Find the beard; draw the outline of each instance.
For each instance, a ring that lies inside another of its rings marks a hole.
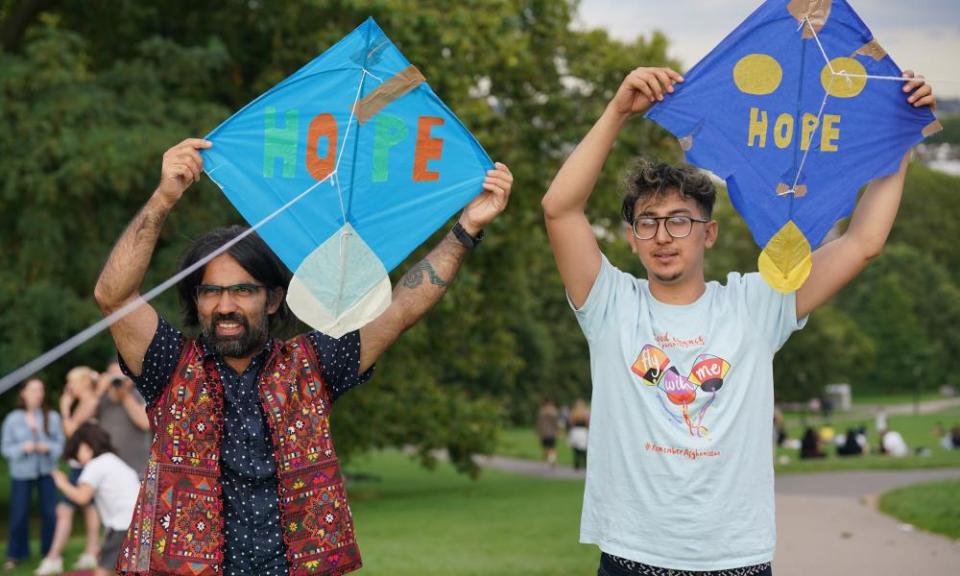
[[[665,284],[670,284],[674,283],[679,280],[682,276],[682,272],[677,271],[669,275],[663,275],[655,273],[652,274],[660,283]]]
[[[238,312],[227,314],[214,314],[208,322],[202,324],[202,333],[207,343],[219,354],[224,357],[239,358],[244,358],[252,355],[264,346],[269,336],[268,319],[266,314],[262,315],[252,327],[247,317]],[[217,334],[216,325],[220,322],[235,322],[241,325],[243,330],[238,335],[222,336]]]

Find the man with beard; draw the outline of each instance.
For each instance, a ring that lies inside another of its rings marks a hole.
[[[343,393],[370,378],[376,358],[443,296],[468,250],[481,240],[481,231],[506,207],[513,179],[506,166],[499,164],[487,174],[482,191],[464,210],[453,230],[422,260],[411,269],[395,289],[390,307],[379,317],[359,330],[336,339],[315,331],[284,342],[270,336],[290,316],[283,299],[291,274],[257,235],[249,235],[180,282],[179,293],[187,324],[201,327],[200,339],[187,339],[146,303],[110,327],[122,365],[146,401],[154,438],[135,512],[116,567],[123,574],[338,574],[358,569],[361,562],[329,427],[330,406]],[[164,153],[160,185],[117,242],[99,278],[94,296],[105,315],[141,298],[139,290],[166,216],[203,169],[199,150],[213,145],[208,141],[189,138]],[[180,270],[188,268],[245,231],[237,226],[213,231],[195,241],[185,253]]]

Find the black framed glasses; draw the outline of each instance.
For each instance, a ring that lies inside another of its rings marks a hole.
[[[231,297],[241,300],[248,299],[258,294],[265,286],[257,284],[247,283],[236,284],[225,286],[210,284],[201,284],[196,287],[196,296],[199,301],[213,301],[219,299],[224,291],[229,293]]]
[[[673,215],[660,217],[642,216],[635,219],[632,225],[633,235],[640,240],[646,240],[654,238],[657,234],[659,229],[660,223],[662,221],[667,232],[673,239],[681,239],[687,237],[691,233],[694,222],[707,224],[709,220],[698,219],[685,215]]]

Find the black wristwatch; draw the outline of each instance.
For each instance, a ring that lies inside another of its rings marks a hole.
[[[485,236],[483,229],[475,236],[469,234],[458,221],[453,227],[451,231],[460,242],[468,249],[472,249],[481,243]]]

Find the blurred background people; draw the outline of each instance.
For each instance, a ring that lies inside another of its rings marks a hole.
[[[822,451],[822,442],[821,437],[813,427],[807,427],[801,441],[800,456],[801,459],[808,459],[823,458],[827,455]]]
[[[99,425],[108,433],[117,456],[136,472],[138,477],[142,477],[147,459],[150,441],[149,430],[149,420],[146,413],[144,399],[136,389],[132,380],[124,376],[117,361],[113,360],[109,363],[105,372],[101,374],[97,387],[99,397],[96,414]]]
[[[568,442],[573,452],[573,468],[577,470],[585,468],[586,466],[590,413],[585,402],[581,399],[577,399],[574,404],[569,417]]]
[[[65,435],[69,439],[80,426],[95,417],[97,407],[96,382],[98,374],[88,366],[76,366],[67,373],[65,386],[60,398],[59,407]],[[73,521],[76,505],[61,495],[56,506],[56,528],[51,547],[34,573],[35,576],[53,576],[63,573],[64,569],[62,557],[63,551],[72,533]],[[72,567],[77,570],[91,570],[95,568],[100,526],[96,510],[91,506],[85,506],[81,510],[84,519],[86,538],[84,551]],[[75,484],[83,467],[74,461],[69,461],[69,480]]]
[[[899,432],[892,430],[880,430],[880,453],[896,457],[902,457],[908,455],[909,449],[905,441]]]
[[[839,436],[837,445],[836,454],[843,457],[850,456],[858,456],[864,454],[864,448],[858,438],[859,434],[857,428],[848,428],[842,439]]]
[[[57,493],[51,474],[64,447],[64,437],[60,416],[47,405],[44,382],[34,377],[23,384],[19,394],[19,407],[7,415],[3,422],[0,443],[0,451],[8,461],[11,479],[10,498],[10,512],[8,544],[4,569],[12,569],[19,562],[29,557],[29,521],[32,492],[38,493],[41,516],[41,554],[46,555],[52,544],[55,526],[55,508],[57,500]]]
[[[52,473],[57,486],[69,500],[80,506],[88,506],[94,503],[106,529],[95,569],[96,576],[105,576],[116,573],[115,568],[122,544],[133,515],[140,484],[138,474],[116,455],[107,432],[95,423],[89,422],[80,426],[66,444],[65,455],[81,464],[83,471],[75,484],[65,474],[57,469]]]
[[[556,440],[559,429],[559,413],[555,404],[552,399],[546,398],[542,403],[539,409],[536,424],[536,430],[541,444],[544,460],[553,466],[556,462]]]

